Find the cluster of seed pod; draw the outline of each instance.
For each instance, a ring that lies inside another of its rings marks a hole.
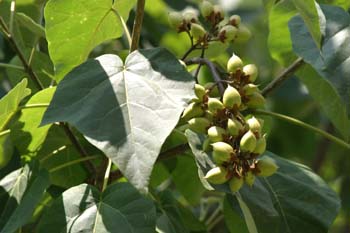
[[[177,32],[188,32],[192,37],[196,43],[206,46],[210,41],[219,41],[223,43],[234,41],[244,41],[250,38],[251,34],[248,28],[241,24],[241,19],[239,15],[233,15],[229,17],[231,18],[225,20],[225,15],[223,9],[218,5],[214,5],[208,1],[203,1],[200,6],[200,12],[203,17],[211,26],[210,30],[206,31],[202,25],[199,21],[197,15],[194,11],[189,10],[182,13],[180,12],[173,12],[169,13],[169,21],[171,26],[177,30]]]
[[[241,112],[248,108],[257,108],[264,107],[265,99],[261,94],[258,86],[253,84],[257,77],[258,72],[256,66],[252,64],[243,66],[242,60],[238,56],[234,55],[228,60],[227,67],[228,76],[226,80],[227,86],[222,96],[217,98],[212,97],[211,93],[213,86],[206,88],[198,84],[195,85],[195,93],[196,97],[183,113],[182,118],[187,121],[191,130],[197,133],[206,135],[206,139],[203,145],[203,150],[212,155],[212,159],[217,166],[207,172],[205,177],[211,184],[222,184],[228,182],[232,192],[238,191],[244,183],[252,186],[255,180],[255,176],[269,176],[276,172],[277,166],[271,158],[259,156],[265,152],[266,146],[266,139],[264,134],[262,133],[263,121],[253,116],[244,117]]]

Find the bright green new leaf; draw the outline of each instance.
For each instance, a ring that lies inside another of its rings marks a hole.
[[[46,212],[40,222],[38,228],[38,233],[55,233],[68,232],[72,233],[85,232],[104,233],[111,232],[134,233],[154,233],[156,221],[156,212],[153,202],[139,194],[137,190],[127,183],[118,183],[107,187],[103,193],[93,186],[86,184],[82,184],[69,189],[62,194],[61,197],[57,198]]]
[[[1,108],[0,117],[0,131],[4,130],[4,129],[13,115],[17,110],[19,103],[27,96],[31,93],[30,89],[27,88],[27,83],[28,83],[27,79],[24,79],[1,99],[0,100],[0,110]]]
[[[140,190],[147,191],[149,177],[162,145],[177,123],[182,112],[188,101],[194,97],[193,90],[193,78],[170,52],[164,49],[156,49],[135,51],[126,58],[125,65],[117,55],[104,55],[96,59],[88,61],[75,69],[65,77],[59,85],[51,103],[44,116],[42,124],[57,122],[68,122],[73,125],[94,145],[105,153],[118,167],[129,180],[134,185]]]
[[[49,49],[50,56],[55,66],[55,70],[56,74],[55,78],[58,82],[73,68],[85,61],[93,48],[103,42],[110,39],[121,37],[123,33],[123,28],[121,18],[126,22],[130,11],[135,4],[136,0],[118,0],[114,1],[108,0],[91,1],[81,0],[50,0],[45,7],[45,16],[46,24],[45,26]]]

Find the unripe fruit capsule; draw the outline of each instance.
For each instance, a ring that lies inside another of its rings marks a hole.
[[[195,93],[195,94],[197,97],[202,103],[203,100],[204,95],[205,97],[206,92],[205,88],[201,85],[197,84],[195,84],[195,89],[194,87]]]
[[[253,64],[249,64],[243,67],[243,71],[245,75],[249,76],[249,80],[250,82],[254,82],[256,79],[258,75],[258,71],[257,67]]]
[[[169,22],[171,26],[172,27],[176,29],[180,28],[179,27],[183,22],[184,18],[182,14],[178,12],[170,12],[168,16]]]
[[[208,136],[211,142],[219,142],[223,140],[223,136],[226,134],[226,130],[220,127],[216,126],[213,126],[209,128],[207,134],[208,132]]]
[[[230,181],[229,180],[229,185],[231,192],[235,193],[236,192],[243,186],[244,182],[244,180],[242,178],[232,177]]]
[[[226,182],[228,180],[227,175],[227,171],[224,167],[220,166],[213,168],[207,172],[206,176],[204,178],[209,182],[213,184],[222,184]]]
[[[208,101],[208,109],[211,113],[216,114],[216,112],[224,109],[225,108],[222,102],[219,100],[215,98],[209,98]]]
[[[278,167],[274,160],[272,158],[266,157],[262,157],[262,158],[258,160],[256,166],[260,172],[257,174],[258,176],[267,177],[272,175],[277,171]]]
[[[191,119],[191,118],[200,116],[204,114],[204,110],[201,108],[200,104],[196,103],[193,102],[188,105],[188,107],[186,107],[182,115],[182,118],[186,120]]]
[[[243,25],[240,25],[238,29],[237,35],[235,41],[233,42],[239,42],[237,43],[244,42],[250,39],[251,35],[251,33],[249,29]]]
[[[240,25],[241,21],[241,17],[238,15],[232,15],[229,19],[229,23],[234,26],[238,27]]]
[[[201,13],[204,18],[209,17],[214,11],[214,6],[208,1],[203,1],[201,5],[200,4],[200,9]]]
[[[259,120],[253,116],[254,117],[249,118],[246,122],[248,124],[249,128],[252,132],[260,134],[261,132],[261,126]]]
[[[255,181],[255,176],[252,171],[248,171],[245,176],[244,179],[247,184],[251,187],[252,187]]]
[[[259,90],[258,86],[251,83],[248,83],[250,84],[246,84],[245,87],[244,85],[242,89],[245,95],[250,95],[254,93],[255,92],[259,92]]]
[[[197,15],[194,11],[190,10],[189,10],[183,13],[184,20],[187,22],[185,23],[196,23],[198,20]]]
[[[227,66],[227,71],[231,73],[235,73],[238,69],[242,69],[243,65],[243,62],[242,61],[237,55],[233,54],[228,61]]]
[[[214,10],[214,13],[218,16],[219,16],[220,19],[224,19],[224,17],[225,15],[223,10],[220,5],[215,5],[213,6]]]
[[[248,101],[246,104],[249,108],[263,108],[265,104],[265,102],[266,102],[264,97],[258,92],[254,92],[254,93],[248,96],[247,96],[249,100]]]
[[[253,152],[256,146],[256,142],[257,140],[253,132],[249,130],[247,133],[245,133],[241,139],[240,144],[240,150],[244,152]]]
[[[256,146],[253,152],[254,154],[258,154],[260,155],[264,153],[266,149],[266,140],[265,136],[262,137],[257,140]]]
[[[197,40],[198,40],[204,37],[206,33],[205,29],[200,25],[196,23],[192,23],[191,26],[191,33],[194,39]]]
[[[212,144],[211,144],[213,148],[213,159],[215,163],[220,164],[227,161],[231,158],[231,154],[235,153],[234,152],[232,146],[224,142],[217,142]]]
[[[197,117],[199,118],[194,118],[188,121],[189,127],[189,128],[195,132],[204,134],[207,133],[207,129],[210,125],[211,123],[208,119],[201,117]]]
[[[230,135],[234,137],[238,136],[241,130],[243,130],[243,126],[238,120],[234,119],[228,119],[227,125],[227,129]]]
[[[209,150],[211,146],[211,144],[210,146],[211,142],[209,138],[206,138],[203,143],[202,147],[203,151],[208,152],[206,151],[210,151]]]
[[[226,25],[220,29],[219,35],[220,39],[224,42],[231,41],[236,37],[237,33],[237,28],[231,25]]]
[[[223,95],[223,102],[224,106],[228,108],[239,107],[241,104],[241,97],[239,93],[236,88],[233,87],[229,85],[228,86],[225,91]]]

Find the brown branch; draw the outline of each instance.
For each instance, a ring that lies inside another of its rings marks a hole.
[[[141,32],[143,19],[144,14],[145,0],[138,0],[137,3],[136,14],[135,18],[134,23],[132,34],[132,41],[130,49],[130,52],[132,52],[138,49],[138,46]]]
[[[301,58],[299,58],[295,60],[292,65],[291,65],[286,69],[276,78],[262,90],[263,97],[269,95],[272,91],[278,87],[293,74],[304,64],[305,64],[304,60]]]
[[[17,44],[15,40],[11,34],[5,22],[1,16],[0,17],[0,27],[5,37],[12,47],[19,58],[26,72],[39,90],[43,90],[44,88],[38,77],[35,73],[31,66],[26,59],[24,55]],[[70,140],[72,144],[77,150],[81,155],[83,157],[88,157],[87,153],[77,139],[69,127],[69,126],[64,123],[59,123],[59,124],[63,129],[65,133]],[[86,168],[90,173],[94,173],[95,171],[94,165],[89,161],[85,161],[84,164]]]
[[[186,65],[199,64],[203,65],[203,64],[207,65],[211,72],[215,81],[217,83],[221,96],[224,92],[224,86],[223,86],[221,78],[216,68],[214,62],[213,64],[210,60],[203,58],[194,58],[184,61]]]

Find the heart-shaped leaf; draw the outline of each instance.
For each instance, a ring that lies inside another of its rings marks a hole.
[[[59,85],[51,103],[44,116],[42,124],[50,123],[59,121],[68,122],[73,125],[94,145],[101,150],[116,163],[123,173],[135,187],[142,191],[147,191],[149,177],[162,145],[177,123],[181,113],[189,100],[193,98],[193,78],[170,52],[164,49],[153,49],[136,51],[129,55],[124,64],[117,55],[104,55],[94,60],[90,60],[75,69],[65,77]]]
[[[73,233],[82,232],[105,233],[109,232],[138,233],[154,233],[156,222],[156,211],[153,202],[139,194],[137,190],[128,183],[119,183],[109,186],[102,194],[94,187],[90,185],[84,184],[71,188],[63,193],[61,197],[57,198],[52,205],[46,212],[40,222],[38,228],[38,233],[47,233],[45,232],[55,233],[68,232]]]

